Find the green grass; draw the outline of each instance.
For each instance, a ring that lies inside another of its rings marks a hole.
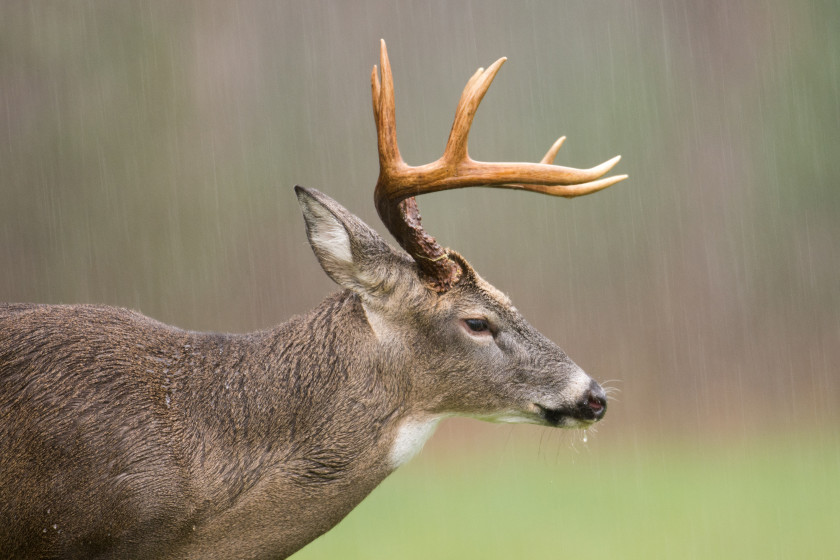
[[[448,451],[449,458],[437,452],[419,458],[390,477],[341,524],[297,554],[294,559],[335,558],[570,558],[780,559],[830,557],[840,553],[840,438],[831,435],[753,440],[736,444],[704,443],[643,444],[619,446],[604,443],[570,444],[550,438],[536,446],[510,443],[494,452]]]

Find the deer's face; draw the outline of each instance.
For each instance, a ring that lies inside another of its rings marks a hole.
[[[460,264],[463,274],[455,286],[442,294],[432,290],[419,278],[416,265],[407,256],[392,249],[371,229],[331,199],[316,191],[306,191],[298,194],[304,209],[309,239],[323,267],[332,278],[361,297],[368,322],[380,345],[383,359],[396,365],[400,375],[406,375],[412,392],[411,405],[416,412],[437,415],[465,415],[493,421],[534,423],[562,427],[582,427],[601,419],[607,409],[604,391],[555,345],[525,321],[506,296],[487,283],[459,255],[452,255]]]
[[[459,259],[465,274],[454,288],[443,294],[434,293],[418,282],[413,283],[414,298],[405,294],[398,299],[389,301],[387,310],[378,314],[378,329],[387,332],[387,342],[411,371],[413,387],[429,412],[471,416],[486,420],[504,422],[524,422],[563,427],[582,427],[601,419],[606,411],[605,392],[558,347],[529,324],[504,295],[477,275],[463,259]]]

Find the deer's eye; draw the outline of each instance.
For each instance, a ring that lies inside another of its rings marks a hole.
[[[474,333],[482,333],[489,332],[489,325],[486,319],[464,319],[463,323],[467,326],[468,330]]]

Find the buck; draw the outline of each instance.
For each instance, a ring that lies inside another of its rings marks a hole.
[[[285,558],[331,528],[389,474],[416,454],[442,418],[454,416],[572,428],[588,426],[605,416],[605,392],[556,346],[528,324],[502,293],[483,280],[458,253],[441,247],[421,226],[415,195],[482,184],[570,197],[594,192],[624,179],[624,175],[603,178],[619,157],[586,171],[552,165],[562,139],[553,145],[541,163],[481,163],[467,156],[467,137],[476,109],[504,59],[475,73],[465,87],[443,157],[419,168],[403,163],[396,142],[393,82],[384,41],[380,50],[381,75],[374,65],[371,83],[381,169],[374,196],[378,214],[405,252],[392,248],[373,230],[325,194],[296,186],[309,241],[324,271],[343,289],[310,312],[266,331],[242,335],[190,332],[166,325],[132,311],[104,306],[4,304],[0,308],[0,558],[139,558],[176,559]]]

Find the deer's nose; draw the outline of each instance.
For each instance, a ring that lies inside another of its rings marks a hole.
[[[588,389],[584,395],[582,401],[578,406],[584,418],[591,420],[599,420],[603,418],[606,412],[607,405],[605,392],[598,383],[592,381]]]

